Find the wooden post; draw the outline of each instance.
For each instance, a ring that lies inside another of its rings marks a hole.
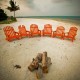
[[[14,19],[15,17],[15,10],[14,12]]]

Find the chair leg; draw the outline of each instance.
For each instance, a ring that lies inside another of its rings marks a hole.
[[[53,37],[52,33],[50,36],[51,37]]]
[[[61,39],[64,40],[63,36]]]
[[[53,39],[56,35],[55,32],[54,34],[53,32]]]
[[[73,38],[72,41],[73,43]]]
[[[64,36],[62,36],[62,40],[64,40]]]
[[[5,39],[10,42],[12,41],[12,40],[8,38],[9,39]]]

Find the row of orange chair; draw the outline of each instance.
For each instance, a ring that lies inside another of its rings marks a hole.
[[[3,28],[4,32],[6,36],[6,40],[11,41],[15,39],[21,39],[23,37],[27,37],[25,36],[30,37],[32,37],[36,35],[43,36],[48,35],[52,37],[61,37],[61,39],[63,39],[67,38],[72,40],[72,43],[74,39],[75,41],[75,37],[77,33],[77,30],[79,30],[75,27],[71,27],[69,31],[70,32],[65,33],[65,28],[62,26],[58,26],[56,30],[57,31],[53,31],[52,29],[52,25],[50,24],[46,24],[44,25],[44,29],[43,30],[39,30],[38,25],[34,24],[31,24],[30,27],[30,31],[26,30],[26,27],[23,25],[18,26],[19,32],[15,32],[14,28],[10,26],[7,26]]]

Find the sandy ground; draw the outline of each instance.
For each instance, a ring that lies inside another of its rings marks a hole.
[[[52,63],[52,64],[49,68],[49,73],[47,74],[43,74],[43,78],[39,79],[42,80],[80,80],[80,24],[71,23],[67,22],[68,23],[64,22],[52,20],[38,19],[33,19],[19,18],[17,22],[10,24],[1,24],[0,27],[0,80],[37,80],[34,72],[30,72],[27,68],[30,63],[32,60],[33,57],[34,59],[37,54],[38,53],[46,51],[48,52],[48,56],[51,57]],[[22,24],[25,25],[27,30],[29,30],[30,24],[34,24],[32,23],[38,24],[39,28],[40,29],[42,30],[44,26],[44,24],[51,24],[53,27],[53,31],[55,31],[57,27],[61,25],[65,27],[65,32],[68,32],[70,27],[72,26],[76,26],[78,28],[77,37],[76,35],[76,40],[73,42],[72,42],[69,40],[61,40],[60,38],[56,38],[44,37],[38,37],[28,38],[24,38],[20,40],[16,40],[11,42],[9,42],[5,40],[5,36],[3,31],[3,27],[9,25],[14,27],[15,31],[18,31],[18,26]],[[12,66],[17,65],[15,64],[21,65],[21,69],[17,69]]]

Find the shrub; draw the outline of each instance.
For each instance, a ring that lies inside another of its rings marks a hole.
[[[4,13],[4,10],[0,8],[0,21],[7,20],[8,17],[6,13]]]

